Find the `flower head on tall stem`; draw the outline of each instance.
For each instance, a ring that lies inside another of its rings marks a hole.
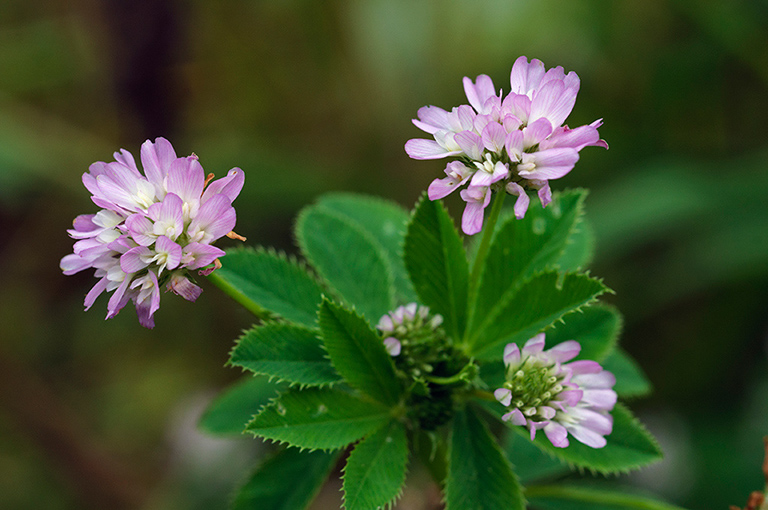
[[[92,201],[102,209],[96,213],[78,216],[68,232],[75,241],[73,253],[62,258],[60,266],[66,276],[92,267],[99,281],[86,296],[84,308],[89,309],[101,293],[114,291],[109,301],[107,318],[113,317],[130,301],[134,302],[141,325],[150,328],[154,326],[153,314],[159,308],[160,290],[163,286],[190,301],[194,301],[202,290],[189,279],[189,271],[209,266],[225,253],[211,243],[231,232],[235,225],[236,215],[232,203],[241,191],[244,181],[243,171],[235,167],[224,177],[212,182],[213,174],[206,176],[196,155],[178,158],[172,146],[165,138],[158,138],[152,143],[149,139],[141,146],[141,161],[144,173],[140,172],[131,153],[123,149],[114,154],[115,162],[95,162],[83,176],[83,183],[92,195]]]
[[[537,58],[530,61],[524,56],[515,60],[510,77],[510,92],[505,96],[496,90],[490,77],[481,74],[474,82],[465,76],[463,83],[469,104],[456,107],[450,111],[434,106],[426,106],[418,110],[414,125],[431,135],[433,139],[411,139],[405,145],[406,154],[415,159],[435,159],[455,157],[459,160],[449,162],[445,170],[447,177],[435,179],[429,187],[428,195],[431,200],[437,200],[468,183],[461,195],[467,204],[462,221],[462,230],[470,236],[482,230],[484,214],[491,192],[505,192],[518,196],[513,212],[518,219],[524,218],[530,201],[526,190],[535,190],[544,208],[551,200],[550,180],[562,177],[572,170],[579,157],[579,151],[586,146],[607,147],[606,141],[600,139],[597,129],[601,126],[602,120],[572,129],[564,123],[574,106],[580,82],[575,72],[566,74],[561,66],[547,70]]]
[[[516,425],[527,426],[532,440],[541,428],[555,447],[565,447],[569,445],[568,435],[593,448],[600,448],[606,445],[605,436],[611,433],[613,422],[610,412],[616,404],[617,395],[613,388],[615,381],[613,374],[603,369],[597,362],[586,360],[568,362],[578,355],[581,349],[580,344],[572,339],[544,351],[545,337],[543,333],[530,339],[521,350],[514,342],[507,345],[504,352],[504,363],[506,367],[506,382],[493,393],[496,399],[509,410],[501,419]]]

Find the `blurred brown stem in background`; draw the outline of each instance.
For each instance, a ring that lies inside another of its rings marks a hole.
[[[120,510],[138,508],[147,499],[149,483],[136,479],[128,467],[102,450],[95,444],[87,439],[87,431],[79,425],[72,411],[64,405],[39,377],[26,367],[9,357],[6,353],[0,352],[0,405],[8,414],[9,418],[17,424],[20,432],[29,438],[58,469],[62,479],[75,491],[84,508]]]

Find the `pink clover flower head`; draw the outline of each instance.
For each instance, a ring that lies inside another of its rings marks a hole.
[[[383,342],[388,353],[394,357],[399,356],[403,349],[425,338],[431,338],[444,320],[440,314],[431,315],[428,307],[413,303],[399,307],[382,316],[376,327],[384,337]]]
[[[140,172],[131,153],[123,149],[114,154],[115,162],[95,162],[83,176],[83,183],[92,195],[92,201],[101,208],[97,213],[78,216],[68,233],[75,241],[72,253],[62,258],[60,266],[66,276],[93,267],[98,281],[85,298],[85,310],[89,309],[102,292],[114,292],[109,300],[107,318],[113,317],[130,301],[134,303],[141,324],[151,329],[154,325],[153,315],[159,307],[160,289],[164,287],[190,301],[195,301],[203,290],[190,280],[190,270],[202,269],[207,273],[220,266],[218,259],[225,252],[211,244],[224,235],[239,237],[232,232],[237,218],[232,203],[241,191],[245,174],[238,168],[232,168],[225,177],[212,181],[214,174],[206,175],[196,156],[178,157],[169,141],[158,137],[154,142],[147,140],[141,147],[141,161],[144,173]]]
[[[547,70],[541,61],[522,56],[515,61],[510,76],[510,92],[505,96],[495,88],[490,77],[481,74],[474,82],[465,76],[463,84],[469,104],[456,107],[450,111],[434,106],[426,106],[418,110],[414,125],[431,135],[432,139],[410,139],[404,146],[410,158],[423,160],[456,157],[457,161],[449,162],[445,170],[447,177],[434,180],[427,191],[431,200],[441,199],[468,182],[473,191],[461,195],[467,203],[462,224],[464,233],[471,235],[480,231],[484,213],[489,201],[484,199],[486,191],[506,192],[517,196],[514,211],[516,218],[523,219],[529,205],[528,190],[536,190],[543,207],[551,201],[549,180],[561,178],[572,170],[579,157],[579,151],[588,146],[609,147],[597,134],[603,119],[572,129],[564,123],[574,106],[580,83],[578,76],[573,71],[566,74],[561,66]]]
[[[616,379],[613,374],[605,370],[596,362],[588,360],[571,361],[581,350],[580,344],[573,340],[563,342],[545,351],[545,335],[541,333],[530,339],[521,350],[514,342],[507,345],[504,352],[504,363],[506,367],[506,381],[502,387],[495,390],[494,395],[499,402],[509,410],[501,419],[513,424],[528,427],[532,441],[540,428],[556,448],[569,446],[568,435],[593,448],[600,448],[606,445],[605,436],[612,432],[613,420],[610,412],[616,404],[617,395],[613,388]]]

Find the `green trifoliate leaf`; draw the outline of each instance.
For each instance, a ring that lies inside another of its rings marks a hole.
[[[555,272],[547,272],[533,277],[520,286],[517,290],[506,295],[502,306],[495,308],[495,313],[488,316],[470,338],[470,355],[483,359],[493,360],[502,358],[504,346],[510,342],[524,342],[567,314],[577,310],[593,301],[600,295],[609,290],[601,281],[584,274],[570,274],[560,275]]]
[[[394,279],[396,304],[405,304],[416,301],[417,299],[403,262],[403,242],[409,217],[409,213],[398,204],[375,197],[366,196],[347,193],[333,193],[322,196],[318,201],[316,207],[322,210],[329,210],[343,216],[365,231],[380,244],[389,261]]]
[[[567,340],[574,340],[578,341],[582,349],[577,359],[584,359],[602,362],[615,347],[622,327],[622,316],[616,309],[610,306],[599,304],[585,308],[579,313],[573,313],[566,316],[562,323],[558,323],[547,331],[547,346],[550,347]]]
[[[621,491],[557,484],[559,485],[533,486],[528,487],[526,493],[532,505],[539,509],[546,510],[679,510],[684,510],[683,508],[665,503],[645,496],[637,495],[627,491]]]
[[[592,448],[577,441],[573,437],[569,437],[570,446],[563,448],[555,448],[541,431],[536,435],[535,444],[545,451],[570,464],[606,474],[611,473],[627,472],[662,459],[662,453],[655,439],[640,423],[625,406],[617,404],[611,414],[614,420],[612,433],[606,436],[607,444],[604,448]],[[529,435],[528,431],[522,427],[511,426],[520,434]]]
[[[586,269],[592,261],[594,256],[596,240],[593,228],[585,216],[582,216],[577,222],[573,229],[563,252],[556,264],[563,271],[573,271]]]
[[[292,324],[271,323],[253,328],[245,333],[239,340],[230,357],[230,364],[244,368],[258,374],[264,375],[294,384],[306,386],[331,384],[340,380],[340,377],[333,368],[319,339],[316,331]]]
[[[348,459],[344,471],[344,509],[349,510],[365,510],[388,507],[400,495],[405,480],[408,455],[408,444],[404,424],[393,420],[389,425],[369,436],[356,445]]]
[[[618,395],[625,398],[645,396],[652,391],[652,386],[639,366],[626,352],[618,348],[609,354],[602,364],[605,369],[613,373],[616,377],[617,382],[614,388]]]
[[[319,283],[300,264],[284,255],[263,249],[241,248],[227,251],[227,255],[221,259],[223,267],[211,274],[208,278],[247,309],[259,317],[263,317],[274,314],[308,327],[315,327],[316,309],[321,300],[323,290]]]
[[[581,215],[586,191],[578,190],[555,195],[550,205],[546,208],[535,206],[530,207],[525,218],[521,220],[511,216],[496,233],[483,269],[480,287],[473,308],[473,313],[470,328],[473,331],[482,325],[487,318],[497,316],[511,295],[515,293],[525,281],[533,275],[556,266],[563,254]]]
[[[322,208],[315,205],[304,209],[300,214],[295,229],[296,237],[304,255],[314,268],[343,301],[356,308],[370,321],[375,323],[394,306],[394,290],[392,269],[385,250],[379,241],[346,216],[326,208]]]
[[[231,507],[232,510],[303,510],[307,508],[319,491],[340,454],[320,451],[302,452],[294,448],[288,448],[279,452],[259,466],[244,485],[237,492]]]
[[[334,449],[343,447],[378,429],[390,420],[390,409],[378,403],[362,400],[354,395],[339,389],[322,388],[310,388],[302,390],[294,389],[283,394],[260,412],[248,425],[246,430],[258,436],[302,448],[317,449]]]
[[[254,377],[249,375],[225,390],[213,400],[201,418],[199,425],[202,430],[215,435],[239,435],[244,432],[247,424],[259,410],[277,396],[279,391],[286,388],[284,384],[269,382],[268,378],[259,376]]]
[[[331,361],[337,372],[343,376],[350,385],[377,400],[390,405],[396,404],[400,397],[401,389],[396,377],[393,362],[385,347],[381,338],[369,325],[364,318],[327,300],[321,304],[318,319],[323,341]]]
[[[448,472],[445,482],[445,492],[446,510],[472,510],[525,509],[525,501],[520,484],[498,445],[486,426],[472,410],[468,408],[455,415],[450,445]]]
[[[429,307],[433,313],[442,315],[444,320],[443,326],[448,334],[456,341],[463,337],[466,324],[468,281],[468,265],[461,238],[448,213],[440,201],[430,201],[424,194],[417,204],[407,231],[404,249],[405,265],[421,302]]]
[[[532,481],[548,478],[556,477],[571,471],[567,464],[542,451],[527,438],[510,431],[505,439],[504,446],[504,452],[507,458],[512,464],[515,472],[519,477],[521,482],[526,485]]]

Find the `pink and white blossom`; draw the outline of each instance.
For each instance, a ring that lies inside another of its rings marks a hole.
[[[610,413],[617,401],[617,395],[613,388],[616,382],[613,374],[603,369],[597,362],[588,360],[571,361],[581,350],[580,344],[573,340],[563,342],[545,351],[545,335],[541,333],[530,339],[521,350],[513,342],[506,346],[503,359],[506,369],[506,381],[502,387],[495,390],[494,395],[501,404],[509,409],[501,418],[515,425],[528,427],[532,441],[538,430],[543,430],[547,437],[555,447],[565,447],[569,444],[568,435],[593,448],[600,448],[606,445],[605,436],[611,433],[613,422]]]
[[[517,196],[515,216],[522,220],[528,208],[527,190],[536,190],[543,207],[552,201],[549,180],[561,178],[570,172],[579,158],[578,152],[589,145],[607,148],[606,142],[600,139],[597,129],[602,125],[602,118],[588,125],[570,129],[564,122],[573,109],[580,84],[578,76],[573,71],[566,74],[561,66],[547,70],[541,61],[522,56],[515,61],[510,76],[510,91],[505,97],[501,90],[497,92],[490,77],[482,74],[473,81],[465,76],[463,86],[469,104],[456,107],[450,111],[434,106],[426,106],[418,110],[414,125],[430,135],[432,139],[412,139],[405,143],[405,150],[411,158],[424,160],[457,157],[458,161],[449,162],[445,170],[447,177],[433,180],[428,193],[431,200],[443,198],[469,181],[473,191],[462,192],[462,197],[467,203],[464,215],[464,231],[468,236],[481,230],[486,200],[480,189],[487,188],[491,192],[506,192]]]
[[[203,290],[189,279],[189,271],[206,268],[225,252],[211,244],[231,232],[235,225],[236,215],[232,202],[241,191],[244,181],[243,171],[235,167],[224,177],[211,182],[213,175],[207,176],[195,155],[178,158],[172,146],[165,138],[158,138],[153,142],[148,140],[141,146],[141,158],[144,174],[140,172],[132,155],[124,149],[114,154],[115,162],[95,162],[83,176],[83,184],[91,192],[93,202],[102,209],[94,214],[77,216],[68,232],[75,241],[72,254],[62,257],[60,267],[66,276],[92,267],[99,280],[86,296],[85,307],[87,311],[102,292],[113,292],[107,306],[107,318],[113,317],[130,301],[134,302],[141,325],[150,328],[154,326],[153,314],[159,309],[160,289],[164,287],[190,301],[195,301]],[[203,270],[208,274],[216,266]]]
[[[437,314],[431,315],[428,307],[419,305],[415,302],[397,308],[381,317],[376,327],[384,336],[383,342],[386,350],[391,356],[398,357],[403,349],[408,349],[413,343],[431,335],[443,322],[442,316]]]

